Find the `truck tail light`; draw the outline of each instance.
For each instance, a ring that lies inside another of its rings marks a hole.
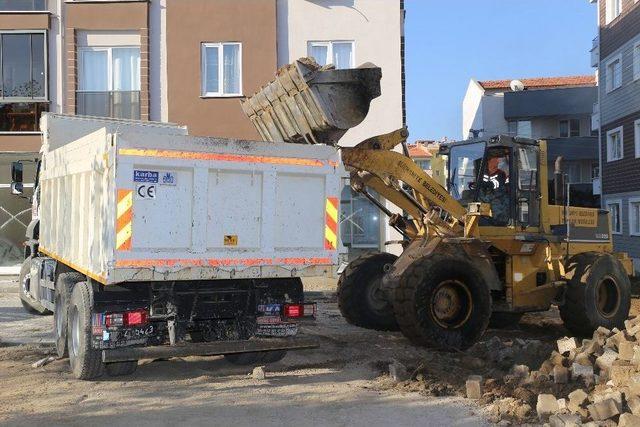
[[[106,327],[136,326],[141,325],[148,323],[148,311],[143,309],[139,310],[130,311],[122,313],[110,313],[105,315],[105,323]]]
[[[316,306],[315,302],[310,304],[285,304],[283,313],[284,317],[291,318],[311,317],[315,317],[316,313]]]
[[[148,314],[147,310],[138,310],[125,313],[125,320],[124,322],[125,326],[132,326],[143,325],[148,322]]]

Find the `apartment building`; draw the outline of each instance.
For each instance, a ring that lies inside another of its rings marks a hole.
[[[592,4],[597,2],[599,34],[594,40],[591,52],[593,66],[598,68],[599,82],[598,103],[594,106],[593,119],[594,129],[599,129],[600,139],[600,157],[602,176],[603,207],[610,211],[612,219],[612,232],[616,250],[627,252],[633,258],[636,271],[640,271],[640,3],[636,0],[592,0]]]
[[[304,56],[313,56],[322,64],[332,63],[341,68],[355,67],[368,61],[383,68],[382,96],[376,100],[365,123],[349,132],[341,142],[346,145],[402,127],[404,114],[403,73],[403,0],[0,0],[0,153],[4,153],[1,164],[7,164],[10,158],[34,158],[40,147],[39,116],[45,111],[84,115],[173,122],[187,125],[191,134],[256,140],[259,136],[240,108],[240,99],[253,93],[273,77],[278,67]],[[345,245],[355,251],[379,249],[390,235],[376,209],[345,187],[343,199],[343,233]],[[0,253],[11,253],[0,265],[15,263],[24,229],[30,218],[28,202],[8,196],[8,176],[0,172],[0,225],[8,221],[0,230]]]
[[[463,138],[501,134],[548,140],[548,166],[552,171],[555,159],[559,156],[563,156],[563,169],[570,183],[584,187],[583,191],[592,191],[593,180],[598,177],[598,147],[597,134],[591,128],[591,113],[597,97],[596,77],[592,76],[563,76],[508,80],[470,81],[463,103]]]

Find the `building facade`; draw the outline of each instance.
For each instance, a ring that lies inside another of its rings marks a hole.
[[[83,115],[172,122],[187,126],[193,135],[257,139],[258,134],[240,108],[240,100],[252,94],[273,78],[278,67],[304,56],[314,56],[322,65],[332,63],[341,68],[351,68],[370,61],[383,68],[382,96],[374,102],[369,116],[363,124],[346,135],[341,144],[352,145],[366,138],[400,128],[403,124],[403,2],[399,0],[19,0],[0,0],[0,153],[23,153],[22,157],[35,157],[40,148],[39,117],[45,111]],[[358,250],[380,249],[389,234],[375,209],[345,187],[343,210],[345,246]],[[0,208],[0,225],[7,220],[19,230],[29,220],[28,203],[8,196],[8,181],[1,182],[0,207],[12,211],[6,219]],[[0,229],[0,251],[3,244],[2,237],[7,230]]]
[[[602,0],[597,2],[599,34],[593,41],[592,56],[592,65],[598,68],[599,82],[599,98],[593,113],[594,128],[599,129],[602,178],[603,207],[611,212],[613,237],[616,250],[627,252],[633,258],[636,271],[640,271],[640,3],[636,0]]]
[[[563,156],[563,171],[567,174],[570,184],[585,186],[591,191],[594,179],[598,177],[598,146],[597,133],[591,129],[591,115],[594,103],[597,99],[596,77],[592,76],[569,76],[567,77],[551,77],[514,80],[470,81],[463,103],[463,139],[475,136],[481,137],[502,134],[548,140],[548,166],[552,169],[556,157]],[[518,90],[511,90],[512,82]]]

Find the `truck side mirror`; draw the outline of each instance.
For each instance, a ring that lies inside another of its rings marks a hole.
[[[11,168],[11,172],[12,182],[15,183],[22,183],[23,181],[23,166],[22,162],[18,161],[14,162],[12,162]]]

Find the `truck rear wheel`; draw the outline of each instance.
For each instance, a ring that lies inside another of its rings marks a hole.
[[[587,336],[592,334],[594,330],[601,326],[610,329],[615,327],[622,328],[629,314],[631,299],[631,287],[629,278],[623,266],[613,255],[589,252],[576,255],[570,259],[567,269],[568,282],[565,294],[565,303],[559,307],[560,315],[566,328],[576,335],[581,336]]]
[[[102,360],[100,351],[92,348],[92,332],[91,328],[92,316],[92,293],[90,286],[87,282],[80,282],[75,285],[71,295],[68,316],[68,340],[69,358],[72,372],[77,379],[87,380],[96,378],[102,375],[104,367]]]
[[[385,292],[381,290],[381,283],[385,270],[385,266],[393,264],[396,260],[397,256],[387,253],[374,253],[364,255],[351,262],[340,276],[337,286],[338,305],[342,315],[348,323],[364,328],[376,330],[397,330],[398,328],[392,305]]]
[[[439,255],[434,255],[421,258],[413,262],[402,275],[394,293],[394,307],[397,321],[403,334],[415,345],[429,346],[450,350],[463,350],[474,344],[485,332],[491,316],[491,298],[489,289],[474,266],[464,258]]]
[[[69,303],[71,292],[75,284],[86,279],[82,274],[74,272],[66,272],[58,275],[55,286],[54,309],[53,325],[54,329],[54,334],[56,342],[56,352],[59,358],[67,357],[68,353],[67,345],[68,317]]]

